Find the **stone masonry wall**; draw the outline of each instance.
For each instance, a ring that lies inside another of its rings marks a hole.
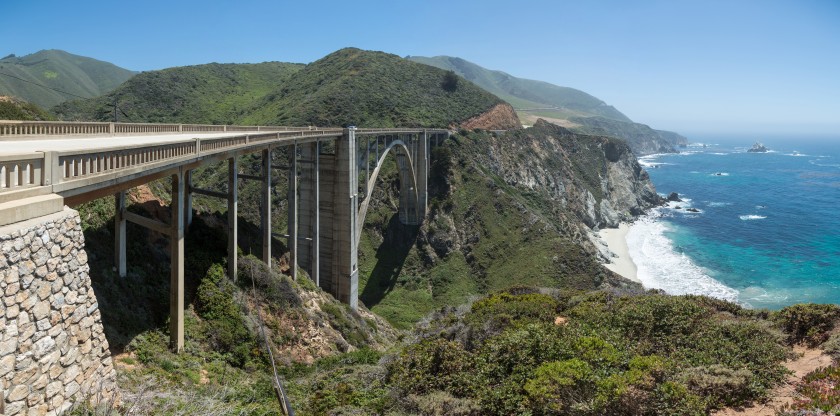
[[[0,415],[50,415],[62,413],[78,401],[100,397],[110,399],[116,391],[116,374],[104,334],[97,302],[91,286],[80,217],[76,211],[66,208],[61,212],[0,228],[0,294],[2,309],[0,319]]]

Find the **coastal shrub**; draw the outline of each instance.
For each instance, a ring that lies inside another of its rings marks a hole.
[[[418,395],[410,394],[406,399],[409,409],[423,415],[438,416],[477,416],[482,415],[480,405],[473,399],[461,398],[455,397],[447,392],[439,391],[435,391],[425,395]]]
[[[665,381],[657,387],[654,393],[652,414],[663,415],[699,416],[707,414],[705,401],[701,397],[694,393],[685,385],[674,381]]]
[[[712,406],[716,407],[741,404],[745,400],[752,399],[750,385],[753,375],[749,370],[743,369],[734,370],[722,365],[716,364],[708,366],[688,368],[679,373],[675,378],[699,396],[707,398]]]
[[[782,364],[789,354],[782,343],[782,339],[765,325],[757,321],[745,320],[716,320],[710,322],[693,336],[694,345],[677,353],[674,357],[685,363],[685,367],[711,367],[717,365],[732,369],[743,369],[749,371],[748,382],[743,384],[744,389],[725,392],[723,396],[712,397],[710,402],[732,403],[759,399],[765,396],[771,388],[784,380],[788,372]]]
[[[737,316],[743,315],[744,308],[737,304],[732,302],[703,295],[684,295],[684,298],[693,302],[707,309],[712,312],[727,312]]]
[[[803,342],[812,347],[820,344],[828,339],[828,333],[834,328],[836,320],[840,317],[840,307],[832,304],[820,304],[808,303],[806,304],[798,304],[783,308],[774,315],[773,319],[789,336],[789,342],[793,344]]]
[[[831,356],[836,361],[840,360],[840,333],[834,333],[829,336],[827,341],[821,346],[824,351]]]
[[[818,414],[817,411],[829,414],[837,414],[840,410],[840,366],[833,365],[825,368],[820,368],[805,375],[800,383],[796,386],[796,392],[800,395],[793,403],[787,406],[783,415],[797,415],[804,414],[809,411],[814,411],[809,414]]]
[[[511,322],[551,322],[557,315],[558,303],[555,299],[548,295],[538,293],[516,294],[502,292],[493,294],[473,303],[471,310],[467,317],[469,322],[484,322],[490,319],[499,320],[507,320]]]
[[[228,360],[233,366],[241,367],[253,358],[252,355],[260,355],[255,340],[245,324],[245,320],[240,307],[234,299],[235,287],[227,277],[221,265],[215,263],[208,271],[205,277],[198,286],[196,301],[198,314],[205,320],[205,337],[215,351],[226,354]]]
[[[567,360],[550,362],[541,365],[534,371],[534,377],[527,381],[524,388],[528,399],[539,413],[547,413],[556,412],[563,413],[589,411],[590,401],[595,394],[597,378],[591,366],[586,362],[576,358]]]
[[[544,362],[555,361],[570,358],[574,355],[571,344],[576,337],[568,328],[556,326],[552,323],[533,323],[516,328],[512,328],[486,341],[477,352],[478,360],[482,365],[482,369],[489,380],[498,380],[510,377],[527,376],[532,370]]]
[[[437,390],[447,391],[458,397],[467,397],[474,387],[475,364],[473,354],[463,349],[459,343],[437,338],[423,341],[405,348],[396,359],[388,364],[388,379],[394,387],[405,393],[424,394]]]

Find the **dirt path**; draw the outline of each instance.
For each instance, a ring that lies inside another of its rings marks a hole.
[[[767,403],[758,403],[751,407],[740,409],[726,408],[714,413],[715,416],[772,416],[776,414],[776,411],[786,404],[792,403],[795,397],[795,384],[806,374],[820,367],[825,367],[831,365],[832,361],[831,357],[819,349],[811,349],[800,346],[796,346],[793,351],[801,356],[785,363],[786,367],[795,373],[790,375],[785,383],[777,388],[770,394],[771,398]]]

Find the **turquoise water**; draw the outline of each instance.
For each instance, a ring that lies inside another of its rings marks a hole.
[[[707,138],[707,147],[692,145],[679,154],[651,156],[640,159],[660,194],[678,192],[685,201],[657,209],[634,225],[628,235],[631,256],[639,269],[639,277],[647,287],[661,288],[670,293],[701,293],[731,300],[753,307],[775,309],[799,302],[840,303],[840,138],[813,139],[793,137],[762,140],[771,153],[758,154],[745,152],[756,138]],[[689,207],[697,209],[699,213],[686,212]]]

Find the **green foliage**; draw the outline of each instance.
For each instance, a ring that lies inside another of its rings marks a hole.
[[[389,381],[396,388],[407,393],[423,394],[438,390],[450,391],[455,396],[466,396],[474,387],[473,373],[474,363],[473,355],[463,349],[460,344],[442,339],[430,339],[410,346],[404,349],[396,360],[389,365]]]
[[[113,103],[117,102],[118,107],[126,114],[118,114],[119,121],[206,124],[233,124],[250,111],[251,106],[269,93],[303,67],[302,65],[273,62],[256,64],[210,64],[172,68],[156,71],[148,71],[137,75],[109,94],[91,99],[70,101],[53,109],[61,118],[103,121],[113,121]]]
[[[441,85],[444,90],[450,92],[454,92],[458,87],[458,82],[459,80],[457,76],[454,71],[448,70],[444,75]]]
[[[457,57],[439,56],[432,58],[413,56],[407,59],[450,71],[463,77],[482,88],[510,102],[518,108],[555,107],[571,109],[583,114],[594,115],[601,115],[618,120],[629,121],[629,119],[613,107],[607,105],[602,101],[582,91],[571,88],[558,86],[549,83],[514,77],[503,72],[489,70]]]
[[[12,120],[35,121],[45,121],[54,120],[54,117],[41,108],[34,104],[7,97],[0,96],[0,120]]]
[[[29,81],[25,82],[11,77],[0,77],[0,95],[14,96],[42,107],[49,108],[74,97],[54,90],[59,90],[83,97],[95,97],[112,90],[135,74],[135,73],[106,62],[71,54],[60,50],[43,50],[23,57],[8,56],[0,60],[0,66],[4,72]],[[48,89],[32,83],[32,82],[52,88]]]
[[[111,121],[113,101],[129,116],[129,121],[267,125],[298,125],[380,127],[446,127],[482,113],[499,103],[500,99],[470,83],[461,83],[452,91],[445,90],[441,82],[446,72],[388,54],[348,48],[333,53],[308,65],[271,62],[258,64],[212,64],[174,68],[141,73],[107,96],[63,104],[54,110],[63,118]]]
[[[708,366],[688,368],[679,373],[676,378],[701,397],[706,397],[712,400],[717,400],[712,404],[716,406],[736,405],[748,400],[754,396],[750,384],[754,376],[748,369],[734,369],[718,364]]]
[[[655,395],[655,400],[653,410],[653,414],[662,415],[672,415],[699,416],[708,414],[703,398],[692,392],[684,385],[680,383],[671,381],[665,381],[656,388]]]
[[[840,410],[840,366],[834,365],[824,368],[820,368],[809,373],[804,376],[801,383],[796,386],[796,391],[800,396],[782,412],[783,415],[822,414],[816,412],[821,411],[827,414],[837,414]]]
[[[827,340],[830,331],[834,328],[836,321],[840,315],[840,306],[829,304],[817,304],[809,303],[789,306],[782,309],[773,315],[773,320],[788,334],[791,343],[804,342],[810,346],[815,346]]]
[[[534,377],[525,384],[525,390],[528,395],[528,399],[545,410],[563,413],[588,410],[590,401],[595,389],[595,381],[593,370],[589,364],[577,358],[567,360],[547,363],[540,366],[535,370]]]
[[[234,299],[235,287],[231,281],[226,277],[223,267],[218,264],[213,264],[198,287],[196,296],[197,312],[205,321],[204,335],[214,350],[228,355],[229,362],[233,365],[241,367],[254,358],[255,353],[259,356],[259,346],[245,324],[243,315],[240,307]]]
[[[512,324],[529,321],[551,322],[556,317],[558,303],[555,299],[548,295],[538,293],[515,295],[505,292],[498,292],[479,300],[472,304],[470,314],[465,318],[468,323],[484,325],[491,321],[502,327]]]
[[[717,310],[733,308],[701,297],[678,297],[652,293],[634,296],[600,292],[550,296],[522,288],[493,294],[474,302],[470,310],[459,317],[451,314],[437,317],[439,328],[425,332],[432,336],[406,348],[409,359],[402,355],[389,368],[401,391],[423,394],[440,389],[458,398],[475,400],[482,414],[567,414],[594,415],[660,414],[703,414],[718,407],[744,404],[764,397],[771,388],[784,380],[787,373],[782,364],[788,355],[782,340],[767,322],[746,314],[740,317]],[[467,356],[476,378],[471,384],[437,383],[444,369],[462,368]],[[554,316],[567,317],[563,325],[554,325]],[[455,341],[443,340],[434,336],[444,336]]]

